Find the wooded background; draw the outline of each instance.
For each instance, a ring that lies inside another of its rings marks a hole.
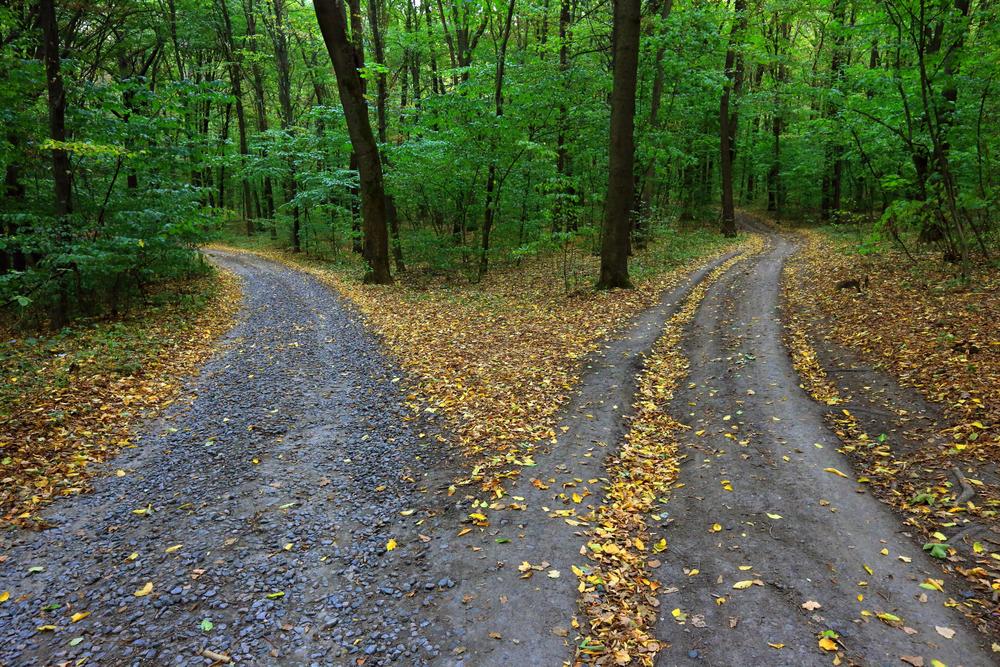
[[[6,177],[0,212],[0,304],[45,314],[58,325],[74,315],[119,311],[154,283],[200,270],[195,247],[218,233],[257,235],[293,249],[336,258],[363,251],[358,168],[329,54],[312,3],[289,0],[123,0],[13,2],[0,6],[0,158]],[[997,232],[999,9],[989,0],[652,0],[641,5],[629,244],[639,247],[666,225],[711,225],[732,233],[735,206],[764,208],[780,219],[861,224],[871,246],[893,242],[911,254],[932,247],[967,276],[970,263],[993,257]],[[348,0],[347,40],[356,59],[384,174],[388,242],[396,272],[410,268],[476,278],[494,264],[568,245],[598,249],[608,183],[609,127],[615,35],[612,3],[587,0]]]

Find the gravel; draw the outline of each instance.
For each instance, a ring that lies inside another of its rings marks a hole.
[[[184,395],[144,429],[135,447],[116,457],[90,494],[54,504],[45,515],[56,526],[43,532],[9,532],[1,537],[0,590],[10,590],[10,600],[0,605],[0,665],[52,664],[83,659],[98,665],[210,664],[202,649],[230,656],[235,663],[316,665],[347,664],[427,664],[442,652],[442,638],[451,634],[446,620],[435,615],[435,595],[453,587],[447,560],[428,558],[430,548],[449,552],[438,536],[443,519],[433,500],[450,477],[450,464],[420,431],[425,426],[406,419],[399,372],[386,360],[357,317],[329,289],[300,273],[253,256],[213,253],[215,261],[244,278],[244,311],[239,324],[222,342],[222,350],[186,388]],[[133,595],[149,581],[154,587],[148,596]],[[385,549],[390,537],[400,544],[393,552]],[[77,623],[70,619],[76,612],[91,612]]]

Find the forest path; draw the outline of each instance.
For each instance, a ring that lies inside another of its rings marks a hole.
[[[250,255],[212,252],[215,261],[244,278],[244,307],[238,325],[222,340],[222,349],[188,385],[186,395],[146,428],[139,447],[124,452],[110,463],[112,474],[96,479],[94,492],[53,504],[46,516],[57,527],[41,532],[16,532],[0,535],[0,589],[12,594],[0,608],[0,665],[50,665],[84,658],[96,665],[209,664],[196,654],[204,648],[248,664],[352,664],[427,664],[438,652],[430,635],[443,629],[428,615],[434,595],[454,584],[429,565],[420,533],[434,534],[440,518],[426,508],[435,488],[448,487],[449,465],[406,420],[395,369],[384,358],[375,339],[331,290],[304,274]],[[390,538],[400,547],[386,551]],[[74,623],[73,614],[90,614]]]
[[[452,659],[442,656],[444,664],[473,667],[556,666],[572,662],[577,631],[569,623],[577,615],[584,634],[587,619],[578,613],[578,581],[570,566],[588,562],[579,552],[586,542],[587,523],[572,525],[568,522],[588,514],[600,500],[606,476],[605,460],[624,436],[644,355],[651,350],[668,318],[681,306],[684,299],[706,275],[737,253],[729,253],[710,261],[662,296],[658,305],[643,312],[620,334],[586,359],[580,381],[565,408],[558,413],[557,444],[545,443],[534,459],[536,466],[527,467],[509,485],[501,502],[509,508],[501,513],[489,511],[491,527],[461,538],[461,549],[470,550],[474,558],[455,559],[450,566],[459,585],[444,598],[440,611],[456,634],[457,645],[452,652]],[[526,561],[536,568],[524,573],[518,567]],[[478,511],[466,505],[461,512]],[[581,498],[578,503],[571,500],[574,493]]]
[[[15,532],[1,536],[0,590],[10,590],[12,599],[0,606],[0,665],[54,664],[83,658],[100,665],[193,664],[203,648],[246,664],[383,665],[561,665],[573,656],[571,619],[577,610],[576,579],[570,571],[583,541],[582,532],[548,510],[567,506],[563,484],[576,478],[586,506],[594,501],[606,451],[621,439],[642,359],[660,334],[664,322],[691,288],[728,255],[695,272],[586,361],[580,384],[560,418],[559,445],[538,456],[507,496],[521,496],[526,511],[491,512],[494,526],[457,538],[458,524],[472,510],[461,493],[450,499],[444,491],[461,470],[419,436],[420,426],[405,420],[396,369],[382,356],[377,342],[331,290],[302,273],[251,255],[213,252],[214,261],[244,278],[244,306],[239,323],[180,400],[146,428],[140,447],[125,451],[110,463],[109,475],[95,479],[94,492],[53,504],[46,516],[56,527],[42,532]],[[522,579],[516,565],[525,560],[560,570],[562,576]],[[540,489],[529,481],[534,478],[559,480]],[[151,581],[149,595],[135,596]]]
[[[769,250],[737,265],[711,287],[685,334],[684,352],[690,363],[689,375],[673,398],[673,415],[691,428],[680,435],[681,484],[662,508],[669,519],[660,532],[670,545],[656,574],[663,584],[657,637],[671,644],[659,654],[657,665],[829,665],[833,656],[817,647],[821,631],[836,631],[850,664],[899,665],[903,656],[922,656],[924,666],[936,658],[950,667],[996,665],[979,634],[957,612],[943,606],[949,595],[917,587],[926,577],[942,578],[941,570],[905,530],[898,517],[854,480],[848,460],[836,450],[841,444],[824,422],[824,408],[807,397],[783,345],[779,305],[779,282],[784,262],[797,248],[786,236],[771,233]],[[890,613],[902,619],[899,628],[877,620],[875,613]],[[809,611],[801,606],[809,600],[823,605]],[[683,624],[671,612],[679,608],[687,617]],[[733,589],[734,583],[754,581],[747,589]]]

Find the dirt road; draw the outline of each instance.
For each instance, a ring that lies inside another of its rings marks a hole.
[[[996,665],[982,637],[944,602],[958,592],[945,587],[945,593],[918,587],[927,578],[941,579],[941,572],[891,511],[858,484],[834,434],[824,425],[824,410],[806,395],[783,347],[778,298],[782,263],[796,249],[790,240],[773,234],[768,252],[739,264],[710,289],[685,336],[685,351],[690,363],[689,381],[675,397],[671,412],[691,429],[684,433],[679,481],[684,484],[662,508],[667,519],[662,530],[670,549],[658,573],[664,586],[657,636],[672,644],[658,656],[658,665],[829,665],[833,657],[818,646],[825,630],[850,660],[864,665],[901,665],[905,657],[939,660],[951,667]],[[683,623],[671,612],[681,609]]]

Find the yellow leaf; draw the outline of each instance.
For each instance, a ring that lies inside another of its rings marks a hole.
[[[719,523],[715,523],[710,527],[709,532],[710,532],[714,533],[722,531],[722,527]]]
[[[0,595],[0,603],[6,602],[10,597],[10,592],[8,591],[3,591]]]
[[[149,595],[153,590],[154,586],[152,582],[147,582],[144,586],[134,592],[134,597],[143,597]]]
[[[173,553],[181,549],[183,545],[181,544],[176,544],[165,549],[165,553]]]
[[[778,520],[783,518],[781,515],[773,513],[767,513],[768,517],[774,520]]]
[[[866,564],[864,564],[863,567],[866,572],[870,575],[874,575],[872,568],[871,568]]]
[[[820,648],[826,651],[836,651],[838,647],[834,640],[828,637],[824,637],[818,640],[818,644]]]
[[[889,555],[889,551],[887,548],[883,548],[880,552],[880,554],[884,556],[888,556]]]
[[[397,547],[397,543],[395,539],[391,538],[392,539],[389,539],[386,545],[386,551],[391,551],[396,549]]]
[[[126,561],[132,561],[136,560],[139,556],[138,552],[134,552],[125,558]]]
[[[85,611],[81,612],[74,613],[71,617],[71,621],[75,623],[85,618],[92,613],[89,611]]]
[[[38,632],[39,631],[54,631],[58,628],[54,625],[42,625],[37,627]]]
[[[744,581],[739,581],[733,584],[732,588],[738,590],[744,590],[749,588],[754,585],[754,580],[742,580]]]
[[[768,645],[773,648],[776,649],[782,649],[785,645],[782,643],[770,643],[769,641]]]
[[[674,608],[671,613],[673,617],[679,622],[683,623],[687,617],[686,613],[682,612],[680,608]]]
[[[843,478],[848,478],[848,476],[842,472],[835,468],[829,467],[824,469],[825,472],[831,473]]]
[[[634,541],[635,548],[641,551],[645,551],[645,546],[643,541],[639,538],[635,538]]]
[[[653,545],[653,551],[658,553],[667,550],[667,543],[664,537],[660,539],[660,540]]]
[[[549,570],[547,573],[547,577],[555,579],[560,577],[560,572],[557,570]]]

